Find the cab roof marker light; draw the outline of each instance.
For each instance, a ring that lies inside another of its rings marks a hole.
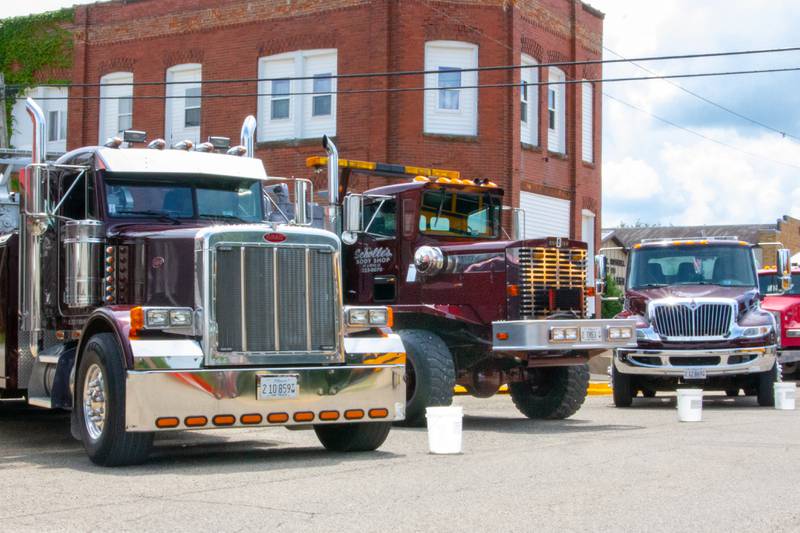
[[[175,143],[172,147],[173,149],[178,150],[191,151],[194,146],[194,142],[188,139],[186,139]]]
[[[120,147],[122,143],[123,142],[121,138],[117,137],[109,137],[105,142],[103,146],[109,148],[116,148],[114,149],[120,148]]]
[[[420,175],[418,175],[412,179],[415,182],[430,183],[430,179],[428,177]]]
[[[151,141],[147,146],[148,149],[163,150],[166,148],[166,141],[163,139],[159,138]]]
[[[237,145],[228,149],[226,153],[227,155],[238,156],[240,157],[245,155],[247,152],[247,148],[241,145]]]
[[[205,142],[200,144],[195,147],[195,151],[200,152],[207,153],[214,152],[215,148],[212,144],[208,142]]]
[[[441,184],[450,184],[452,183],[451,179],[443,177],[439,177],[438,179],[437,177],[436,183]]]

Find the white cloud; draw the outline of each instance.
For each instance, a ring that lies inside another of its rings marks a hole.
[[[627,157],[620,161],[612,161],[604,165],[603,169],[604,181],[604,194],[620,200],[637,200],[649,198],[662,192],[661,180],[657,172],[647,163],[641,160]]]

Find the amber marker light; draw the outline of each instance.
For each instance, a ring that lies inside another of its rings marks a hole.
[[[355,420],[362,419],[365,414],[363,410],[359,409],[353,409],[349,410],[346,410],[344,414],[345,419],[350,420]]]
[[[339,419],[340,413],[337,411],[329,410],[331,411],[321,411],[319,414],[319,419],[325,421],[334,421]]]
[[[289,415],[286,413],[272,413],[267,416],[267,421],[270,423],[286,423],[289,419]]]
[[[248,414],[240,416],[240,423],[247,425],[256,425],[261,423],[263,419],[262,415],[258,414]]]
[[[374,408],[369,410],[369,417],[375,419],[382,419],[388,417],[388,409],[382,408]]]
[[[234,424],[236,420],[234,416],[230,415],[217,415],[212,419],[214,426],[230,426]]]
[[[205,426],[208,422],[207,417],[203,416],[191,416],[185,418],[184,423],[187,427],[200,427]]]
[[[163,417],[156,419],[155,424],[157,428],[164,429],[174,428],[178,426],[180,422],[177,417]]]
[[[133,338],[137,336],[140,330],[144,328],[145,324],[144,311],[142,307],[137,306],[130,310],[130,328],[129,337]]]
[[[295,422],[308,422],[313,421],[314,417],[315,416],[313,412],[299,412],[295,413],[293,418]]]
[[[386,327],[391,328],[393,327],[394,321],[393,310],[391,307],[387,307],[387,322]]]
[[[505,332],[499,332],[496,334],[496,338],[499,340],[504,341],[509,339],[509,334]]]
[[[509,284],[511,285],[507,285],[507,295],[510,297],[515,297],[519,296],[519,286],[515,284]]]

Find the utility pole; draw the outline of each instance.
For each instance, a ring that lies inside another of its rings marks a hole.
[[[4,78],[4,74],[0,71],[0,148],[6,148],[9,146],[8,131],[8,118],[6,112],[6,90]]]

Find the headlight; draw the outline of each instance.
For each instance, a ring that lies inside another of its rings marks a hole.
[[[427,275],[435,275],[444,268],[444,255],[440,248],[428,246],[422,246],[416,250],[414,257],[414,264],[416,269],[420,274]]]
[[[800,329],[787,329],[786,331],[786,335],[787,337],[796,338],[800,337]]]
[[[578,337],[578,327],[551,327],[550,332],[550,337],[551,341],[556,342],[570,342],[577,341]]]
[[[159,330],[171,328],[191,328],[193,325],[193,317],[194,311],[189,308],[163,308],[135,307],[130,310],[130,315],[131,331],[136,331],[150,329],[155,330]]]
[[[630,340],[633,336],[633,332],[632,328],[628,327],[610,326],[608,329],[608,336],[609,340]]]
[[[762,337],[768,335],[772,330],[772,325],[765,325],[763,326],[747,327],[743,329],[742,334],[743,337],[749,337],[753,338],[758,337]]]
[[[393,318],[391,308],[385,307],[380,307],[376,308],[351,308],[347,310],[347,322],[349,326],[372,327],[392,327]]]

